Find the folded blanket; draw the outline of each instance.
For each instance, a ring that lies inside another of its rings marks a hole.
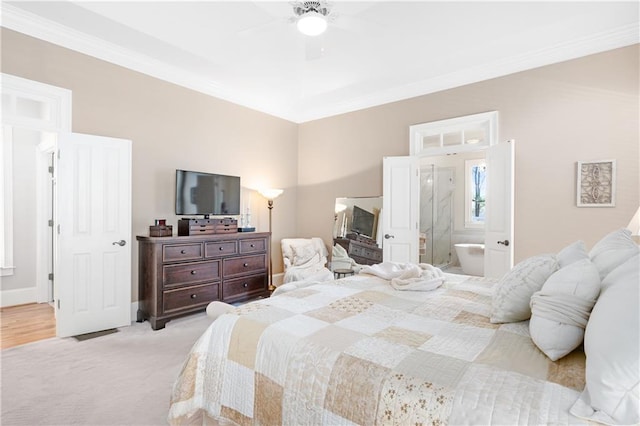
[[[417,264],[389,262],[382,262],[384,263],[368,266],[364,266],[359,273],[367,273],[391,281],[391,286],[397,290],[429,291],[437,288],[442,285],[445,280],[444,274],[440,269],[429,264]]]

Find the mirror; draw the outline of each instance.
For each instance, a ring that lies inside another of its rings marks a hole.
[[[333,244],[342,247],[346,253],[342,253],[355,261],[358,265],[370,265],[382,262],[381,226],[380,215],[382,207],[382,196],[375,197],[340,197],[335,199],[333,235]]]

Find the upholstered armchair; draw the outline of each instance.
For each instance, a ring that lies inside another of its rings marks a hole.
[[[321,238],[315,237],[311,238],[286,238],[281,240],[281,244],[284,267],[284,276],[283,283],[287,283],[295,281],[324,281],[333,279],[333,273],[326,267],[328,252],[324,243]]]

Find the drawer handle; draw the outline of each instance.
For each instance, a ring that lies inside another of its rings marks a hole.
[[[196,275],[196,271],[194,270],[192,270],[191,273],[191,275]]]
[[[205,229],[199,229],[200,232],[204,232],[207,230]]]
[[[197,298],[197,294],[193,294],[189,297],[191,297],[191,299],[196,299]]]
[[[224,250],[224,249],[221,245],[219,248],[220,251]]]
[[[182,254],[186,254],[186,251],[185,250],[181,250],[180,253]]]
[[[253,248],[255,247],[254,244],[250,244],[250,247]]]
[[[248,263],[244,263],[243,265],[244,267],[248,267]]]
[[[246,283],[243,283],[243,287],[246,288],[248,287],[248,283],[244,282]]]

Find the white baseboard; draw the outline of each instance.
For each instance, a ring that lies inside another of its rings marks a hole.
[[[37,303],[37,287],[30,287],[21,289],[7,290],[0,291],[0,307],[5,307],[14,306],[32,303]]]

